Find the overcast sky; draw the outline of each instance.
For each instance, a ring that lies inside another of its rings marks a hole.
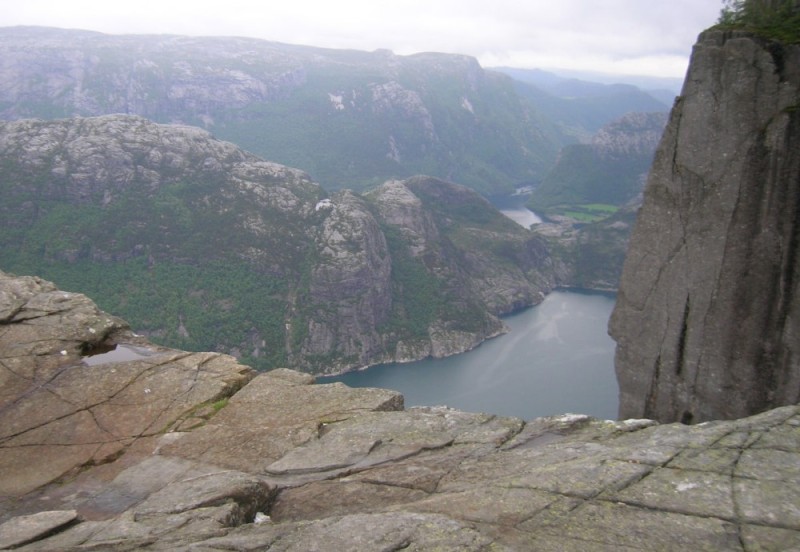
[[[0,0],[0,26],[41,25],[94,30],[109,33],[142,33],[246,36],[288,43],[365,50],[385,48],[401,54],[431,51],[468,54],[477,57],[483,66],[505,66],[552,69],[557,68],[634,75],[683,77],[691,48],[699,32],[716,22],[722,0],[398,0],[386,2],[375,0],[143,0],[117,2],[110,0]]]

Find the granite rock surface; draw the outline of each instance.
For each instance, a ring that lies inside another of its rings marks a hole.
[[[704,31],[696,44],[681,97],[676,102],[653,165],[624,266],[616,308],[610,321],[610,333],[617,342],[616,367],[620,388],[620,416],[692,423],[715,419],[733,419],[800,402],[800,269],[798,213],[800,202],[800,45],[774,42],[743,31]]]
[[[748,418],[689,426],[642,420],[606,421],[575,414],[528,420],[457,411],[443,406],[403,409],[402,395],[389,390],[349,388],[341,384],[317,385],[310,375],[283,369],[257,375],[225,355],[160,350],[135,337],[123,322],[98,310],[85,296],[60,291],[44,280],[0,274],[0,374],[3,392],[0,408],[0,544],[4,549],[52,551],[109,550],[303,550],[785,550],[800,547],[800,407],[788,406]],[[113,346],[138,352],[140,358],[87,357],[85,352]]]

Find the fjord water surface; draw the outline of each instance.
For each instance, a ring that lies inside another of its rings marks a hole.
[[[491,198],[491,202],[499,211],[512,220],[525,228],[530,228],[532,225],[541,223],[542,219],[535,213],[527,208],[524,203],[528,196],[523,194],[518,194],[510,196],[498,196]]]
[[[376,387],[394,389],[404,394],[406,406],[445,405],[472,412],[484,412],[530,419],[535,417],[568,413],[581,413],[604,419],[616,419],[618,404],[618,390],[613,365],[614,343],[607,334],[607,322],[615,301],[615,294],[560,289],[548,295],[540,305],[504,318],[511,332],[486,342],[472,351],[443,359],[430,359],[412,363],[383,365],[330,378],[319,378],[320,384],[338,380],[352,387]]]

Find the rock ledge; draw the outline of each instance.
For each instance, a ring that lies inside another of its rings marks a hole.
[[[603,421],[576,414],[527,421],[437,407],[403,409],[402,396],[389,390],[349,388],[340,384],[316,385],[310,376],[284,369],[257,375],[225,355],[156,349],[145,358],[87,365],[82,355],[86,350],[131,342],[145,348],[122,322],[101,312],[85,296],[62,292],[43,280],[0,274],[0,546],[17,550],[197,550],[588,550],[784,550],[800,547],[800,406],[785,407],[750,418],[692,426],[660,425],[648,420]]]

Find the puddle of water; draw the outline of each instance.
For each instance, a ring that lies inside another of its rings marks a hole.
[[[142,359],[162,354],[149,348],[130,345],[117,345],[115,348],[107,352],[97,354],[83,357],[82,362],[87,365],[91,366],[103,364],[116,363]]]

